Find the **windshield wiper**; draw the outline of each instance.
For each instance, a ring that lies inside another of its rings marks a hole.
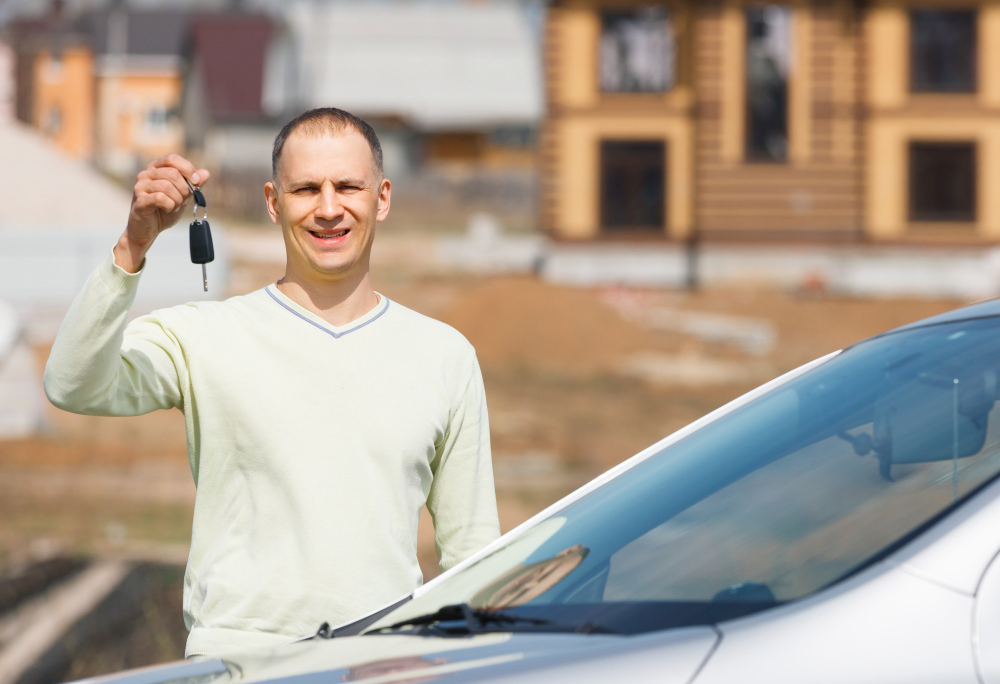
[[[490,624],[516,624],[549,625],[552,621],[540,619],[524,617],[492,610],[474,608],[465,603],[444,606],[435,612],[410,618],[387,626],[370,630],[364,634],[373,634],[389,631],[396,631],[404,627],[412,626],[416,627],[427,626],[433,626],[448,633],[462,633],[467,634],[476,632]],[[439,627],[442,622],[463,622],[462,627],[457,629],[453,628],[443,629]]]
[[[435,612],[418,616],[383,627],[367,631],[363,634],[375,634],[397,631],[405,627],[425,628],[413,631],[419,634],[431,629],[435,634],[454,635],[465,635],[485,632],[490,624],[501,625],[524,625],[540,627],[538,631],[589,634],[619,634],[617,632],[590,621],[577,625],[561,625],[549,620],[529,617],[487,609],[474,608],[465,603],[444,606]],[[461,623],[455,626],[443,627],[442,623]]]

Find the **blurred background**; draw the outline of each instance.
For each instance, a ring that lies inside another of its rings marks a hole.
[[[134,175],[152,159],[175,150],[213,171],[207,195],[217,250],[205,295],[199,267],[189,262],[184,226],[165,233],[152,252],[133,315],[194,299],[245,294],[282,276],[284,255],[279,229],[267,222],[263,200],[273,137],[283,123],[308,107],[339,106],[366,118],[379,132],[394,193],[391,216],[378,230],[373,268],[376,287],[392,299],[457,327],[477,347],[486,382],[502,528],[506,531],[633,453],[774,376],[874,333],[1000,292],[1000,0],[792,0],[780,5],[738,0],[285,0],[0,0],[0,683],[60,681],[183,657],[181,586],[194,498],[181,414],[167,411],[127,420],[73,416],[48,406],[39,382],[51,342],[74,294],[124,229]],[[437,574],[432,529],[423,517],[420,559],[427,580]]]

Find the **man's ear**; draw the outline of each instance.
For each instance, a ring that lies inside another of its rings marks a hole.
[[[383,179],[380,184],[378,196],[376,221],[384,221],[388,214],[390,206],[391,188],[391,182],[387,179]]]
[[[273,223],[281,226],[280,213],[277,200],[277,190],[273,181],[268,181],[264,187],[264,191],[266,204],[269,215]]]

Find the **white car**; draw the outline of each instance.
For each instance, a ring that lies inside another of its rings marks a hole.
[[[358,621],[270,651],[149,668],[101,679],[119,684],[242,682],[500,682],[813,683],[1000,684],[1000,412],[995,406],[1000,390],[1000,300],[979,304],[886,333],[820,359],[767,384],[654,445],[542,512],[470,559],[387,608]]]

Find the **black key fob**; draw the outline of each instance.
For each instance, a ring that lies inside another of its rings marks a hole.
[[[203,288],[207,293],[207,270],[205,264],[214,261],[214,248],[209,224],[207,220],[207,205],[202,191],[185,179],[193,197],[195,205],[194,210],[195,220],[190,223],[189,230],[189,242],[191,261],[196,264],[201,264],[203,279]],[[200,220],[197,216],[197,207],[204,208],[204,215]]]
[[[209,222],[204,219],[196,219],[190,223],[189,232],[189,239],[191,262],[197,264],[205,264],[214,261],[214,249]]]

